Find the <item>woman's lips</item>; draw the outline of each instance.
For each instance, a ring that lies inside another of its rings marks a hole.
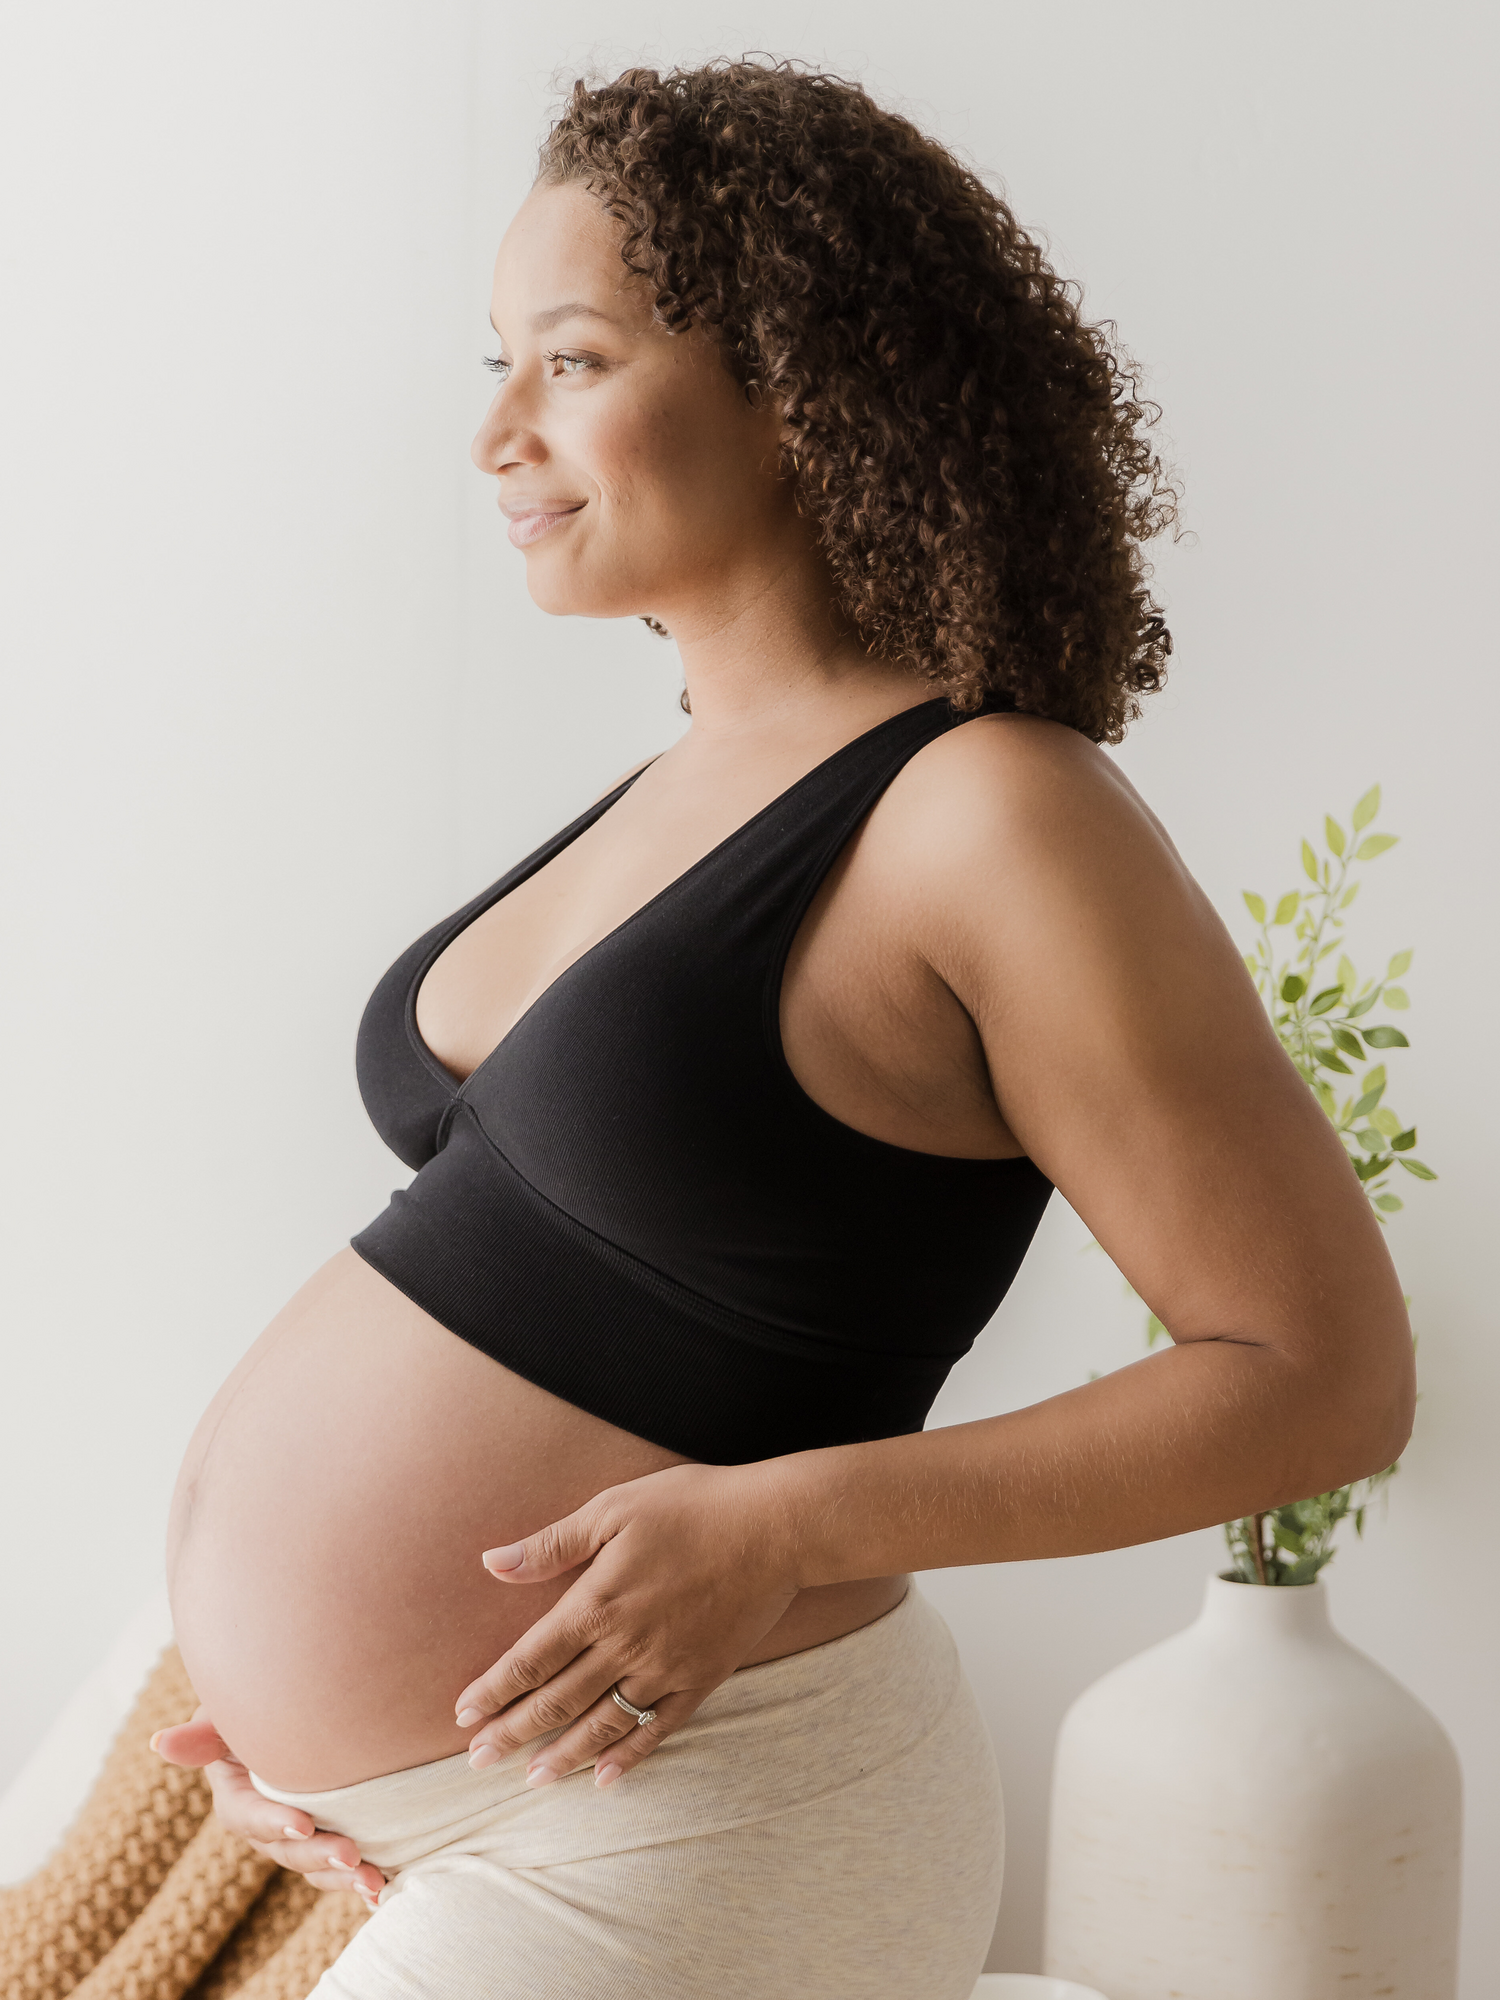
[[[535,542],[560,522],[578,513],[584,502],[570,506],[548,510],[530,511],[511,516],[508,531],[508,537],[512,545],[523,548]]]

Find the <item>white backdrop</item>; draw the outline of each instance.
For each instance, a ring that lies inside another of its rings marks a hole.
[[[1500,1762],[1488,1443],[1500,1380],[1488,1271],[1494,1179],[1475,1064],[1497,975],[1488,771],[1494,509],[1492,18],[1477,7],[974,4],[793,6],[524,9],[490,0],[269,0],[257,9],[82,4],[11,12],[4,76],[5,657],[3,1379],[0,1403],[0,1784],[159,1575],[164,1510],[183,1443],[212,1390],[278,1305],[404,1178],[365,1125],[352,1078],[352,1036],[367,989],[406,941],[677,728],[675,656],[641,628],[555,624],[532,609],[467,445],[485,402],[488,270],[501,225],[524,189],[556,72],[765,48],[853,72],[991,172],[1148,367],[1184,477],[1191,538],[1159,559],[1177,647],[1174,681],[1118,754],[1240,931],[1239,889],[1291,886],[1298,836],[1379,779],[1402,844],[1375,869],[1352,931],[1357,961],[1414,945],[1412,1041],[1396,1094],[1441,1182],[1415,1191],[1391,1235],[1419,1328],[1423,1406],[1388,1512],[1331,1573],[1336,1619],[1434,1708],[1460,1744],[1470,1788],[1465,2000],[1489,1994],[1500,1965]],[[1010,1873],[992,1969],[1035,1969],[1049,1744],[1066,1702],[1103,1668],[1188,1621],[1218,1547],[1210,1534],[1095,1558],[930,1576],[994,1728],[1010,1797]],[[1136,1354],[1138,1318],[1058,1203],[1007,1306],[940,1400],[938,1422],[1032,1400]]]

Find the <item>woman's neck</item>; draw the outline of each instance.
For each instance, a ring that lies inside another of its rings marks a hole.
[[[831,577],[816,550],[793,548],[780,563],[770,562],[721,580],[712,603],[684,609],[668,621],[681,655],[695,738],[743,739],[809,727],[818,734],[847,722],[849,737],[928,696],[931,691],[907,666],[870,655],[836,610]]]

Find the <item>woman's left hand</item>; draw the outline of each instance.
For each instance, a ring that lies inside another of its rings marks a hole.
[[[796,1597],[798,1589],[785,1539],[771,1530],[773,1475],[768,1465],[717,1467],[692,1464],[671,1467],[605,1490],[572,1514],[514,1545],[486,1551],[483,1563],[502,1582],[536,1583],[588,1565],[565,1593],[490,1670],[463,1690],[455,1705],[460,1728],[494,1715],[470,1740],[470,1762],[478,1769],[555,1729],[564,1732],[537,1752],[528,1768],[528,1784],[540,1785],[596,1762],[596,1784],[605,1785],[642,1761],[743,1663]],[[639,1725],[611,1698],[615,1687],[637,1709],[654,1711],[654,1719]]]

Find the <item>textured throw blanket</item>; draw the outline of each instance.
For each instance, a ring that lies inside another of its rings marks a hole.
[[[148,1748],[153,1732],[188,1718],[198,1704],[175,1648],[165,1650],[103,1766],[91,1795],[58,1850],[30,1880],[0,1893],[0,2000],[229,2000],[303,2000],[368,1915],[354,1894],[321,1893],[222,1830],[212,1815],[210,1790],[202,1772],[167,1765]]]

